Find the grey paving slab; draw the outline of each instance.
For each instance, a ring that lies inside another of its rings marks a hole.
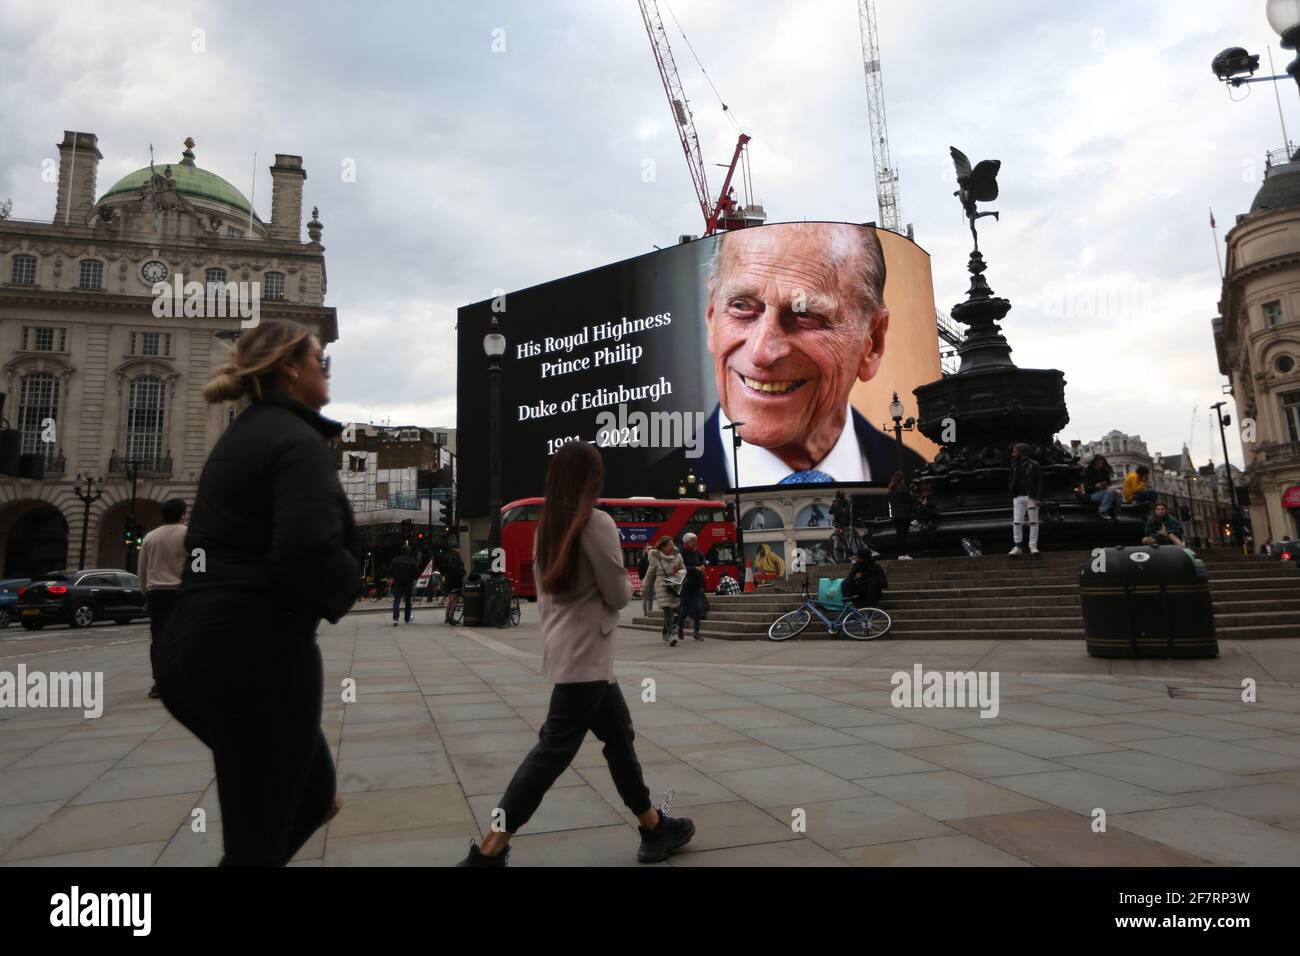
[[[450,759],[461,787],[468,796],[494,793],[502,794],[520,765],[524,752],[494,752],[452,755]],[[564,770],[554,785],[561,787],[582,785],[584,781],[573,768]]]
[[[200,797],[198,792],[92,804],[82,806],[64,807],[19,841],[3,857],[5,862],[23,859],[34,859],[90,850],[131,846],[137,844],[169,841]]]
[[[1271,753],[1254,747],[1191,736],[1158,738],[1133,742],[1129,745],[1135,749],[1236,774],[1249,774],[1300,769],[1300,756]]]
[[[746,731],[747,736],[772,746],[786,750],[796,750],[822,747],[847,746],[860,743],[860,738],[832,729],[812,724],[802,726],[765,728],[757,728]]]
[[[1242,740],[1235,742],[1244,747],[1261,750],[1277,754],[1300,757],[1300,735]]]
[[[1041,727],[999,722],[997,726],[968,728],[962,729],[965,735],[983,742],[1040,758],[1053,758],[1088,753],[1097,753],[1122,749],[1118,745],[1088,738],[1079,734],[1053,730]]]
[[[833,728],[845,728],[898,723],[897,718],[879,711],[844,703],[840,703],[827,707],[804,707],[790,708],[789,713],[806,721]]]
[[[690,818],[696,825],[696,834],[689,845],[692,853],[732,847],[771,843],[803,839],[801,835],[794,832],[789,823],[744,801],[700,805],[675,804],[671,812],[675,816]]]
[[[521,834],[511,840],[511,867],[594,866],[598,867],[619,866],[640,867],[637,859],[640,837],[636,827],[626,823],[616,825],[586,828],[559,832]]]
[[[1068,809],[1080,814],[1089,815],[1097,808],[1104,809],[1108,815],[1140,810],[1160,808],[1186,804],[1190,801],[1101,775],[1081,770],[1060,771],[993,778],[989,782],[1043,802]]]
[[[809,749],[797,749],[789,751],[805,762],[833,773],[845,779],[915,773],[939,769],[935,763],[870,742],[861,741],[850,745]]]
[[[0,860],[20,840],[46,821],[63,806],[63,802],[58,800],[39,803],[13,805],[0,807]]]
[[[1110,817],[1109,825],[1223,865],[1244,866],[1300,866],[1300,835],[1214,808],[1202,806],[1184,806],[1143,812],[1124,813]]]
[[[735,794],[711,777],[684,763],[661,763],[643,767],[644,778],[654,804],[659,806],[662,795],[670,790],[674,791],[671,801],[673,807],[683,804],[698,806],[703,804],[734,802],[737,798]],[[591,767],[578,771],[584,780],[618,812],[626,809],[607,768]]]
[[[850,865],[875,867],[898,866],[933,867],[969,867],[1026,866],[1030,864],[1019,858],[964,834],[953,834],[899,842],[872,845],[837,851],[838,855]]]
[[[466,856],[471,841],[476,841],[480,836],[476,824],[467,820],[463,822],[432,827],[396,830],[337,837],[331,832],[326,841],[323,862],[325,866],[378,866],[399,867],[453,866]],[[519,865],[513,858],[510,865]]]
[[[422,787],[456,782],[456,775],[447,754],[439,749],[424,752],[357,757],[350,757],[340,760],[337,767],[338,790],[343,793],[377,790],[389,790],[412,787]]]
[[[925,769],[944,767],[978,778],[1041,772],[1061,769],[1060,764],[1006,748],[983,742],[972,742],[911,749],[908,754],[929,764]]]
[[[473,824],[474,818],[469,804],[460,786],[456,784],[364,792],[346,795],[342,811],[329,825],[329,836],[344,837],[398,830],[418,829],[464,822]]]
[[[145,772],[140,767],[115,768],[106,772],[69,802],[70,806],[175,794],[201,792],[216,778],[212,760],[208,758],[202,760],[158,765]]]
[[[637,728],[638,737],[647,738],[660,746],[671,750],[673,745],[747,740],[746,736],[740,732],[711,722],[665,727],[657,727]]]
[[[1167,712],[1124,714],[1124,721],[1174,731],[1180,734],[1197,736],[1212,740],[1231,740],[1280,736],[1281,732],[1274,730],[1192,714]]]
[[[1105,742],[1124,744],[1130,741],[1168,736],[1178,736],[1181,732],[1155,727],[1120,722],[1122,723],[1106,724],[1070,728],[1068,732],[1073,736]]]
[[[98,762],[123,758],[145,740],[144,734],[131,734],[126,736],[51,742],[32,751],[11,765],[9,769],[16,770],[85,762]]]
[[[970,738],[955,733],[904,721],[892,721],[882,724],[876,724],[860,727],[847,727],[841,728],[844,733],[895,749],[931,746],[966,742]]]
[[[720,867],[775,867],[844,866],[843,861],[810,840],[795,840],[761,844],[740,846],[706,851],[694,851],[688,846],[684,852],[670,857],[669,864],[674,867],[685,866]]]
[[[0,863],[4,867],[30,866],[65,868],[92,868],[147,867],[155,864],[167,844],[160,842],[108,848]]]
[[[795,805],[868,795],[868,791],[825,770],[813,766],[801,765],[771,767],[719,772],[710,775],[726,788],[761,807]]]
[[[40,767],[23,770],[8,768],[0,777],[0,806],[41,802],[56,800],[67,801],[91,785],[112,768],[117,761],[107,760]]]
[[[211,758],[211,750],[186,730],[185,735],[160,739],[150,738],[128,752],[117,764],[117,768],[142,767],[174,763],[193,762]]]
[[[821,846],[831,850],[880,843],[889,843],[953,833],[949,827],[921,813],[881,796],[867,796],[808,804],[798,807],[767,808],[774,819],[790,822],[796,809],[804,811],[807,838]]]
[[[1300,824],[1300,795],[1295,788],[1272,782],[1237,786],[1188,793],[1184,795],[1199,804],[1212,807],[1240,816],[1271,824]]]
[[[674,748],[681,760],[706,773],[789,765],[801,763],[800,758],[782,750],[754,741],[736,741],[709,744],[687,745]]]
[[[1061,809],[1052,809],[950,820],[948,826],[1037,866],[1138,866],[1161,867],[1206,865],[1205,860],[1113,827],[1099,832],[1092,827],[1092,818]]]
[[[1006,813],[1044,808],[1046,804],[996,785],[953,771],[946,770],[897,776],[868,778],[858,782],[872,791],[939,821],[998,813]]]
[[[592,788],[584,785],[551,789],[545,796],[536,814],[517,831],[519,835],[572,830],[615,824],[623,822],[619,814]],[[482,832],[489,832],[493,811],[499,807],[501,794],[470,796],[470,804]],[[507,819],[504,825],[513,831],[515,826]]]
[[[1231,787],[1241,782],[1240,776],[1153,754],[1129,750],[1107,753],[1061,757],[1060,762],[1073,767],[1131,783],[1162,793],[1177,794],[1218,787]]]

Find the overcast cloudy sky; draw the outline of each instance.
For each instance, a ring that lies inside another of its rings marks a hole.
[[[308,171],[304,207],[320,206],[329,278],[328,302],[338,308],[342,338],[335,346],[335,417],[440,424],[455,423],[454,310],[463,304],[647,251],[700,228],[699,213],[635,0],[434,3],[142,2],[115,4],[4,1],[0,19],[0,198],[12,197],[16,218],[51,218],[55,191],[38,174],[64,129],[92,130],[101,138],[100,190],[148,161],[148,143],[167,160],[193,135],[199,162],[248,192],[257,153],[256,209],[268,219],[273,153],[301,153]],[[1287,63],[1259,2],[1107,0],[1074,5],[1013,0],[878,0],[891,147],[900,174],[903,216],[932,258],[937,303],[946,308],[963,297],[969,236],[953,193],[948,147],[1002,160],[1000,222],[981,221],[992,288],[1015,303],[1005,325],[1018,365],[1064,369],[1071,420],[1061,438],[1091,440],[1114,428],[1143,435],[1152,451],[1175,452],[1189,439],[1197,463],[1222,456],[1206,410],[1221,394],[1210,329],[1220,290],[1207,210],[1213,206],[1222,236],[1257,190],[1265,151],[1283,145],[1272,85],[1256,84],[1235,104],[1209,71],[1212,55],[1233,44]],[[877,219],[855,0],[667,0],[724,99],[753,137],[751,165],[757,195],[772,219]],[[665,8],[664,15],[709,163],[728,160],[736,136]],[[1296,87],[1279,89],[1291,136],[1300,138]],[[646,159],[655,162],[655,182],[641,178]],[[355,183],[340,175],[354,161]]]

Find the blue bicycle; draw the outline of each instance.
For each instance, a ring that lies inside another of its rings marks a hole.
[[[815,616],[823,623],[828,634],[843,633],[856,640],[873,640],[886,634],[892,625],[891,617],[883,610],[876,608],[856,608],[849,604],[823,604],[810,596],[808,579],[805,578],[803,592],[804,601],[801,606],[779,617],[770,625],[768,635],[772,641],[783,641],[797,636],[805,630]],[[823,611],[834,613],[834,618],[830,618]]]

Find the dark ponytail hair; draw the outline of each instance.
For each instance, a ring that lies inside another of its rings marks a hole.
[[[604,466],[600,453],[590,442],[579,440],[565,443],[551,458],[545,480],[545,496],[538,524],[535,563],[539,591],[551,594],[563,594],[573,590],[576,584],[580,551],[580,536],[590,517],[603,483]]]

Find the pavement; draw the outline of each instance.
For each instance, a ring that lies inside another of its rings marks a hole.
[[[672,789],[672,813],[695,819],[697,836],[670,866],[1045,866],[1300,865],[1300,638],[1221,643],[1221,657],[1206,661],[1107,661],[1088,658],[1081,641],[686,642],[669,649],[653,633],[619,628],[616,670],[633,714],[638,750],[653,797]],[[417,609],[415,623],[394,628],[387,614],[353,614],[319,634],[327,671],[323,727],[335,753],[344,810],[305,845],[293,865],[450,865],[481,831],[544,718],[551,685],[541,675],[536,605],[525,604],[522,626],[507,630],[447,627],[438,608]],[[220,815],[210,753],[146,694],[149,684],[147,627],[0,631],[0,671],[102,670],[106,702],[102,716],[87,720],[79,710],[0,709],[0,866],[213,866],[221,856]],[[619,801],[596,742],[590,738],[512,845],[512,866],[635,866],[635,820]],[[919,665],[927,670],[998,672],[999,713],[987,718],[971,707],[894,708],[890,675]],[[348,676],[356,680],[356,703],[343,703],[340,688]],[[1242,702],[1242,679],[1255,681],[1257,701]]]

